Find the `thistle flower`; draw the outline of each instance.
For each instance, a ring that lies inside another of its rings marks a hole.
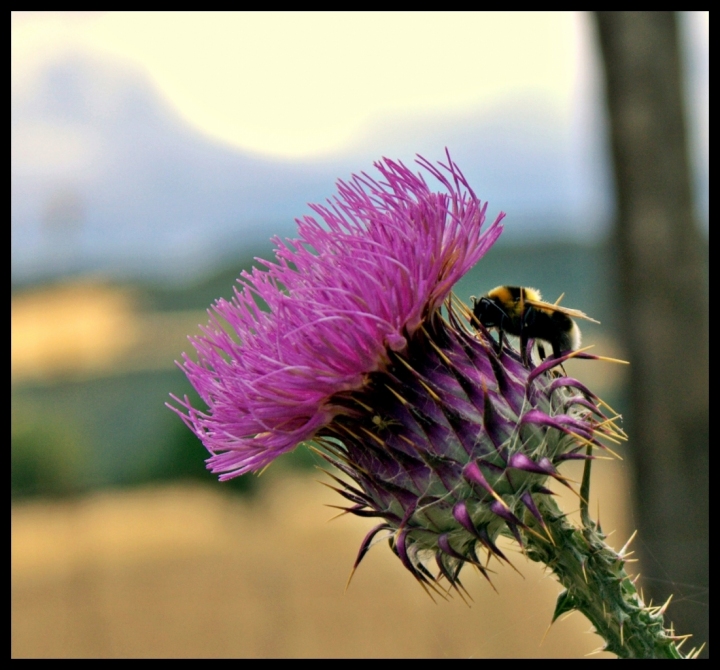
[[[201,337],[191,338],[198,362],[185,355],[182,367],[208,409],[196,409],[186,398],[173,408],[209,450],[208,467],[223,480],[259,470],[302,441],[312,440],[337,474],[330,473],[349,513],[380,520],[361,543],[355,568],[374,542],[385,537],[404,566],[427,589],[444,594],[443,583],[463,596],[459,572],[469,563],[489,578],[482,555],[508,562],[496,541],[501,534],[515,539],[531,559],[545,561],[566,587],[555,614],[578,608],[590,618],[612,652],[627,656],[678,655],[657,612],[646,609],[624,571],[622,557],[608,548],[583,503],[583,529],[573,528],[551,499],[550,478],[570,486],[558,470],[567,459],[592,459],[592,448],[604,448],[601,438],[616,440],[623,435],[596,396],[580,382],[561,373],[560,365],[570,357],[597,358],[578,351],[534,365],[509,346],[498,345],[467,308],[450,294],[453,286],[490,248],[502,231],[502,213],[485,228],[487,203],[481,203],[450,156],[436,166],[421,157],[417,163],[442,189],[434,192],[423,176],[392,160],[376,163],[379,181],[364,173],[338,185],[338,195],[325,205],[311,206],[323,223],[308,215],[299,221],[297,240],[274,239],[276,260],[241,275],[232,301],[217,300]],[[590,466],[579,495],[586,502]],[[633,645],[624,642],[630,628]]]

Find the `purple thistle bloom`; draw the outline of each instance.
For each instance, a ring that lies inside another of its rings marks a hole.
[[[482,256],[501,234],[503,213],[482,233],[486,207],[473,193],[459,169],[450,161],[440,170],[421,158],[418,163],[444,186],[446,193],[433,193],[423,178],[399,163],[388,160],[375,164],[384,181],[378,182],[365,174],[337,184],[339,194],[326,206],[312,205],[325,226],[309,215],[298,221],[299,238],[283,241],[274,237],[276,263],[262,261],[267,269],[242,273],[232,301],[217,300],[203,337],[191,339],[199,357],[196,364],[185,354],[183,368],[192,384],[209,408],[200,412],[186,401],[178,401],[188,414],[179,413],[211,453],[208,465],[223,480],[260,469],[330,423],[339,410],[332,398],[338,393],[362,388],[367,374],[387,367],[389,351],[403,351],[411,334],[443,303],[454,285]],[[225,320],[237,337],[231,338],[217,317]],[[259,309],[258,301],[267,304],[270,312]]]

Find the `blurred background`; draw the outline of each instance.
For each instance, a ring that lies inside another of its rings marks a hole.
[[[446,146],[493,216],[507,212],[503,238],[456,288],[463,300],[501,284],[532,285],[603,322],[583,326],[584,341],[602,355],[626,357],[612,229],[617,212],[600,51],[592,16],[582,13],[364,14],[12,13],[12,653],[13,657],[244,656],[584,656],[602,644],[579,613],[548,628],[559,586],[517,553],[518,574],[499,570],[496,595],[478,574],[465,579],[475,603],[432,602],[384,546],[371,552],[344,596],[345,581],[367,523],[345,517],[326,525],[336,494],[317,484],[316,459],[302,447],[281,459],[261,477],[247,476],[221,484],[204,470],[204,448],[165,405],[169,393],[194,395],[183,374],[174,366],[215,299],[230,296],[237,275],[271,253],[270,236],[293,236],[294,220],[333,194],[335,180],[366,170],[381,156],[412,162],[416,153],[441,161]],[[708,13],[679,14],[683,92],[696,218],[706,240],[708,221]],[[626,462],[597,462],[593,504],[618,550],[638,524],[632,506],[632,474]],[[629,418],[628,368],[584,361],[568,369]],[[666,587],[688,606],[706,613],[707,595],[699,584],[677,582],[666,575]],[[663,564],[648,568],[663,580]]]

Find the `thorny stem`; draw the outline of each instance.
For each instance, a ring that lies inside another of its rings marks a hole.
[[[565,589],[558,598],[553,620],[574,609],[583,613],[595,627],[596,631],[606,642],[604,649],[622,658],[684,658],[675,642],[672,632],[665,629],[663,622],[664,607],[646,607],[624,567],[625,559],[604,542],[605,537],[597,525],[588,517],[580,529],[570,522],[550,496],[538,496],[538,507],[553,538],[554,544],[543,537],[544,532],[537,523],[534,528],[538,533],[524,533],[526,553],[531,560],[544,563],[552,570]],[[531,516],[527,521],[532,528]]]

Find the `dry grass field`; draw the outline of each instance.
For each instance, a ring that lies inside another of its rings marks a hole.
[[[220,484],[212,488],[180,486],[101,493],[62,502],[25,502],[12,509],[12,657],[440,657],[582,657],[598,648],[602,640],[589,632],[590,624],[577,612],[548,628],[559,587],[554,579],[513,549],[514,563],[523,576],[494,562],[496,593],[480,576],[468,569],[464,579],[474,601],[469,608],[458,597],[433,603],[383,543],[371,550],[345,594],[343,588],[368,521],[346,517],[327,523],[334,511],[322,505],[338,503],[337,495],[305,476],[292,476],[270,469],[266,485],[254,499],[227,496]],[[621,463],[597,462],[592,510],[600,497],[604,528],[617,528],[613,544],[620,548],[630,529],[621,514],[626,507],[624,470]],[[578,499],[565,496],[565,509],[576,509]]]

